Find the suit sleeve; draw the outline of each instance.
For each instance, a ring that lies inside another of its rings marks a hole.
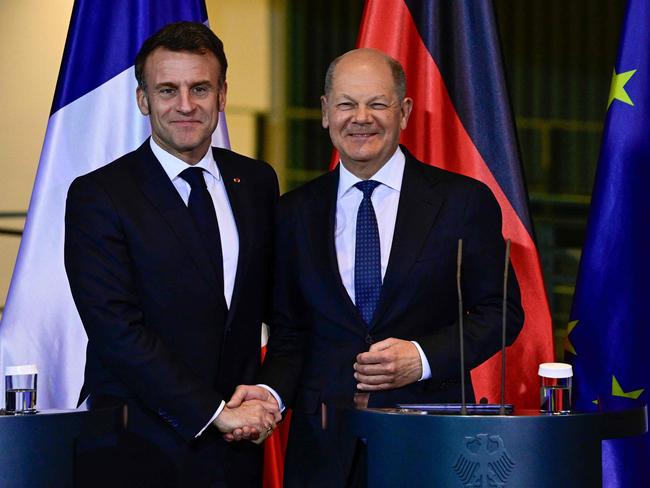
[[[276,217],[276,234],[273,297],[273,313],[270,329],[270,334],[266,358],[257,379],[257,383],[265,384],[273,388],[279,395],[285,405],[291,405],[298,383],[303,363],[305,350],[306,332],[304,321],[299,318],[304,315],[300,312],[301,302],[293,265],[293,245],[296,228],[295,217],[288,202],[281,198]]]
[[[138,298],[130,254],[119,216],[107,192],[92,177],[82,177],[73,183],[68,193],[65,222],[65,265],[74,300],[89,338],[89,348],[93,348],[103,366],[128,387],[132,394],[170,423],[187,439],[193,438],[210,419],[223,399],[221,395],[199,379],[169,350],[152,330],[145,326],[143,314]]]
[[[472,185],[467,195],[460,234],[463,239],[463,255],[461,279],[464,307],[464,337],[465,361],[467,370],[476,367],[501,349],[501,336],[503,283],[503,271],[505,256],[505,244],[501,231],[502,225],[500,208],[490,190],[483,184]],[[422,348],[430,364],[433,381],[444,381],[458,376],[459,362],[458,320],[452,324],[436,329],[435,333],[415,338]],[[522,327],[524,316],[520,301],[519,287],[512,266],[509,267],[506,343],[512,344]]]

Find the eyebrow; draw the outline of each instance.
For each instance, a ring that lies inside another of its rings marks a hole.
[[[367,100],[368,103],[374,102],[381,99],[382,100],[389,100],[387,96],[382,94],[380,95],[376,95]],[[357,100],[351,96],[345,93],[340,95],[340,97],[344,98],[344,99],[356,102]]]
[[[155,85],[154,88],[168,87],[177,88],[179,87],[179,84],[174,82],[168,81],[170,82],[162,82]],[[201,85],[205,85],[212,86],[212,83],[208,80],[198,80],[200,81],[194,82],[189,87],[193,87]]]

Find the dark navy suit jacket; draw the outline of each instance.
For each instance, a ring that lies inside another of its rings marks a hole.
[[[419,342],[431,366],[432,378],[397,389],[372,393],[369,399],[370,407],[393,407],[396,403],[461,401],[456,274],[457,240],[463,238],[462,286],[465,306],[464,339],[467,371],[499,351],[505,244],[501,232],[501,212],[489,188],[478,181],[423,164],[402,148],[407,157],[391,251],[378,306],[371,324],[366,326],[342,284],[338,269],[334,239],[336,203],[339,174],[337,169],[284,196],[280,199],[277,235],[276,281],[273,327],[266,360],[258,381],[273,386],[293,409],[285,475],[286,486],[344,486],[352,460],[354,440],[345,430],[337,409],[353,407],[353,397],[356,387],[353,370],[356,355],[367,350],[371,344],[392,337]],[[509,287],[507,338],[510,344],[523,326],[523,318],[518,285],[511,269]],[[321,405],[327,405],[327,430],[322,430]],[[468,374],[468,398],[473,398]]]
[[[227,464],[254,472],[261,451],[250,443],[226,445],[211,426],[198,442],[193,437],[208,423],[222,400],[227,401],[237,384],[253,382],[260,360],[260,327],[270,308],[274,208],[279,194],[276,175],[270,166],[223,149],[212,148],[222,176],[237,226],[240,246],[237,270],[230,310],[226,310],[214,265],[185,204],[146,142],[140,148],[97,170],[76,179],[69,189],[66,210],[65,265],[76,305],[88,336],[87,360],[81,398],[114,399],[129,405],[128,431],[161,449],[173,465],[184,456],[191,457],[193,444],[202,443],[196,450],[205,451],[211,441],[216,447],[215,456],[232,456],[228,461],[216,458],[208,469]]]

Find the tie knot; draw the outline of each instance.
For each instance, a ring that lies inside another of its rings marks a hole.
[[[354,186],[362,192],[365,198],[370,198],[374,190],[381,183],[373,180],[365,180],[357,183]]]
[[[206,188],[205,180],[203,174],[203,169],[198,167],[191,167],[182,171],[179,175],[184,180],[189,184],[192,189],[197,188]]]

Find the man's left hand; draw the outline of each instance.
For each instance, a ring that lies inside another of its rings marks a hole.
[[[252,403],[258,403],[266,408],[267,412],[272,413],[275,418],[275,422],[279,422],[282,418],[277,401],[273,395],[266,389],[256,385],[239,385],[231,398],[226,405],[226,408],[239,408],[240,406]],[[250,434],[248,426],[243,428],[237,428],[230,432],[225,433],[223,437],[227,442],[245,440],[249,439],[256,443],[261,443],[271,434],[273,429],[267,429],[259,432],[259,436]]]
[[[354,377],[358,381],[357,388],[363,391],[378,391],[398,388],[418,381],[422,375],[422,365],[420,356],[417,348],[412,342],[393,338],[389,338],[371,345],[369,351],[357,355],[357,361],[354,365]]]

